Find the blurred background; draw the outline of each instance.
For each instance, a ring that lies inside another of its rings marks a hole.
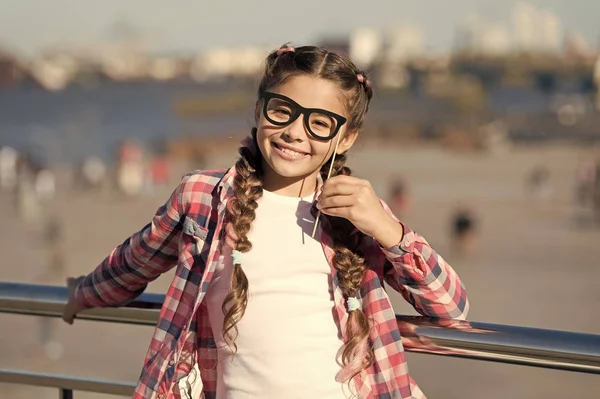
[[[0,281],[63,285],[66,277],[88,273],[117,245],[148,222],[187,170],[227,167],[234,161],[239,141],[250,132],[257,85],[266,54],[284,44],[317,44],[348,55],[368,73],[376,92],[366,124],[349,159],[356,175],[368,179],[401,219],[428,239],[432,246],[455,267],[468,288],[471,305],[470,320],[600,334],[600,57],[600,2],[548,0],[526,2],[478,0],[370,1],[306,0],[289,4],[268,0],[256,2],[139,1],[0,0]],[[130,381],[136,381],[153,329],[78,321],[71,328],[58,321],[0,314],[0,367]],[[599,398],[599,376],[421,355],[408,354],[412,374],[430,398]],[[56,396],[54,390],[0,384],[0,398],[43,398]],[[392,294],[396,312],[415,313],[398,295]],[[149,291],[165,292],[171,273],[151,284]],[[108,396],[77,394],[78,399]]]

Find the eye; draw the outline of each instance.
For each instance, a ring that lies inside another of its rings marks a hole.
[[[330,123],[328,121],[320,119],[315,119],[317,120],[313,120],[313,125],[315,125],[319,127],[328,128],[330,127]]]
[[[278,107],[273,110],[273,111],[281,115],[291,115],[291,111],[287,108],[282,107]]]

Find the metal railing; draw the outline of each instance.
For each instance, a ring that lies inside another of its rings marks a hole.
[[[8,383],[22,385],[38,386],[48,388],[55,388],[59,390],[59,399],[73,399],[73,391],[78,391],[127,396],[132,396],[133,392],[135,388],[135,384],[130,382],[119,382],[78,378],[70,376],[65,376],[12,370],[0,369],[0,383]]]
[[[407,351],[546,368],[585,373],[600,374],[600,335],[474,322],[436,319],[421,317],[397,315],[398,326],[402,335],[402,342]],[[67,290],[63,287],[8,283],[0,283],[0,313],[53,317],[61,317],[63,307],[67,299]],[[73,389],[130,396],[135,388],[133,383],[101,381],[0,369],[0,382],[9,382],[58,388],[65,392],[61,398],[71,398]],[[77,316],[78,319],[152,326],[156,324],[164,296],[157,294],[144,294],[124,307],[86,310]]]

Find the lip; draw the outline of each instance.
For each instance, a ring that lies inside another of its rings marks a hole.
[[[297,161],[302,160],[311,155],[303,151],[299,151],[299,150],[287,145],[279,143],[271,142],[271,145],[274,150],[277,154],[278,156],[288,161]],[[288,149],[296,152],[303,153],[304,155],[297,157],[292,156],[288,154],[281,150],[281,148]]]

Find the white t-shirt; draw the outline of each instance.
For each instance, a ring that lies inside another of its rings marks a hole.
[[[337,354],[343,343],[333,316],[335,311],[331,286],[331,271],[318,236],[311,238],[315,218],[310,213],[313,195],[305,199],[282,196],[265,191],[256,211],[256,217],[249,235],[253,248],[242,256],[242,267],[249,281],[249,298],[244,317],[238,323],[237,352],[234,356],[222,337],[223,319],[222,304],[229,291],[232,269],[231,249],[226,247],[205,298],[218,351],[217,399],[288,399],[295,398],[344,399],[352,396],[347,384],[336,382],[335,377],[340,368],[336,360]]]

